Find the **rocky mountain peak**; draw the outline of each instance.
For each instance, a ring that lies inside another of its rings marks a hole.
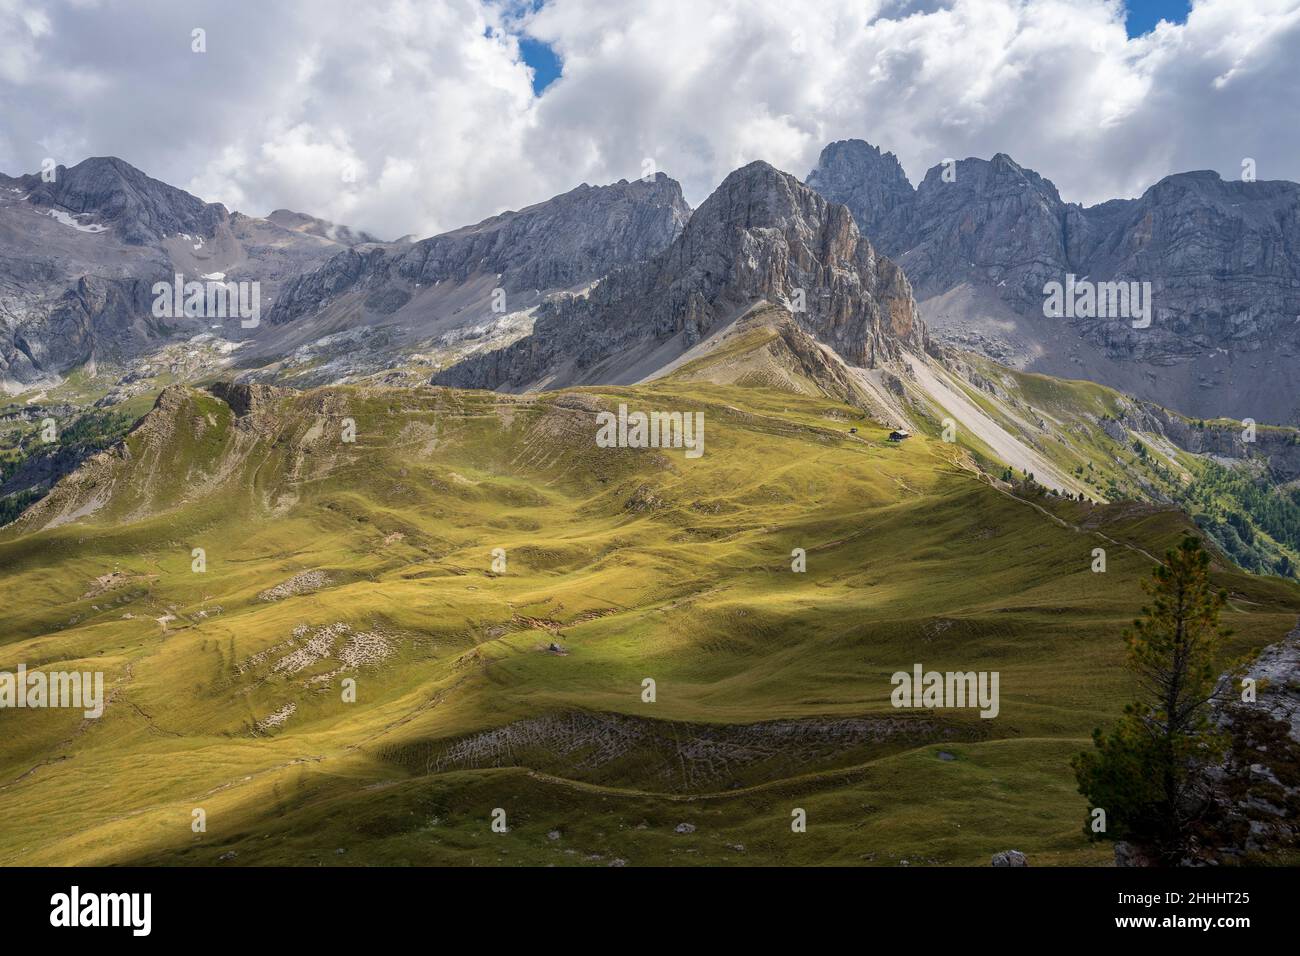
[[[860,236],[846,207],[829,202],[791,176],[760,160],[731,172],[701,206],[683,231],[680,263],[687,268],[713,269],[712,257],[728,254],[737,265],[736,257],[762,249],[784,252],[791,251],[801,265],[806,266],[827,251],[813,246],[835,244],[835,254],[850,255]],[[746,280],[738,274],[732,277],[743,287]],[[775,287],[752,290],[756,292],[777,291]],[[780,280],[782,275],[766,273],[768,278]]]
[[[661,173],[650,180],[625,180],[603,187],[581,186],[546,201],[515,211],[508,211],[471,225],[412,243],[394,243],[368,249],[363,255],[351,250],[338,254],[318,269],[287,285],[268,318],[272,325],[282,325],[318,312],[341,297],[363,292],[371,310],[390,313],[405,306],[418,290],[445,282],[464,283],[484,275],[518,302],[548,290],[568,289],[592,281],[619,266],[646,259],[665,248],[680,232],[691,215],[678,183]]]
[[[1300,344],[1295,321],[1300,305],[1300,184],[1277,181],[1245,181],[1202,170],[1167,175],[1136,199],[1117,199],[1086,208],[1063,201],[1053,182],[1004,154],[937,164],[929,170],[913,196],[881,190],[882,175],[894,176],[884,154],[866,145],[831,144],[808,183],[832,201],[845,202],[868,237],[903,266],[923,302],[934,301],[933,325],[962,334],[966,327],[1014,329],[1016,355],[997,347],[995,358],[1026,361],[1034,370],[1090,377],[1188,413],[1212,416],[1226,413],[1276,421],[1294,421],[1300,409],[1289,386]],[[1149,326],[1135,328],[1130,315],[1075,316],[1068,327],[1043,323],[1045,284],[1065,281],[1070,274],[1096,282],[1149,282],[1152,314]]]
[[[1005,153],[999,153],[989,160],[972,158],[937,164],[930,168],[917,190],[917,199],[919,203],[934,202],[941,197],[951,200],[951,193],[966,197],[989,198],[1014,194],[1020,191],[1028,191],[1024,198],[1033,201],[1045,201],[1056,207],[1063,204],[1055,185],[1033,170],[1022,166]]]
[[[792,176],[761,160],[756,160],[731,172],[701,206],[697,214],[704,218],[721,218],[743,228],[759,228],[784,224],[818,205],[820,198],[808,191]]]
[[[839,178],[851,185],[858,185],[854,180],[860,177],[873,178],[883,182],[895,182],[905,184],[910,189],[911,185],[895,154],[883,151],[878,147],[860,139],[847,139],[833,142],[824,147],[820,155],[817,167],[810,176],[810,180],[820,178],[822,184]]]
[[[906,277],[894,263],[877,253],[859,231],[848,208],[828,201],[790,175],[758,160],[730,173],[693,215],[678,239],[648,262],[613,272],[586,296],[562,299],[539,308],[533,334],[506,348],[472,358],[433,378],[436,383],[485,387],[525,387],[535,383],[612,380],[625,373],[635,351],[687,349],[764,300],[788,307],[802,327],[856,365],[873,365],[905,345],[923,349],[925,338]]]
[[[223,205],[206,203],[183,190],[151,178],[125,161],[115,157],[92,157],[72,167],[57,166],[52,181],[46,182],[39,173],[19,177],[29,202],[76,216],[87,216],[102,224],[113,226],[124,243],[136,245],[155,244],[165,237],[182,233],[210,238],[229,217]]]
[[[862,231],[886,255],[895,255],[894,239],[904,231],[901,220],[907,216],[914,197],[913,187],[896,156],[862,140],[852,139],[832,143],[823,149],[817,166],[807,176],[807,185],[828,199],[848,206]]]
[[[1225,180],[1215,171],[1201,170],[1174,174],[1163,178],[1144,193],[1140,199],[1119,202],[1138,202],[1151,206],[1185,206],[1189,208],[1209,208],[1229,216],[1274,219],[1278,210],[1292,209],[1300,198],[1300,184],[1277,180],[1245,181],[1237,178]]]
[[[989,160],[972,158],[937,164],[928,171],[911,201],[897,208],[882,228],[887,246],[895,251],[916,288],[927,296],[970,281],[992,285],[1027,308],[1041,299],[1043,283],[1053,278],[1062,279],[1067,269],[1067,208],[1051,182],[1019,165],[1009,156],[1001,152]]]

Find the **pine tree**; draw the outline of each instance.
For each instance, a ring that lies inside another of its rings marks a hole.
[[[1186,855],[1195,823],[1207,811],[1208,799],[1204,770],[1223,754],[1223,741],[1209,725],[1209,704],[1215,694],[1219,641],[1229,633],[1218,625],[1225,595],[1212,589],[1209,578],[1209,556],[1194,537],[1187,536],[1143,586],[1153,599],[1126,634],[1129,667],[1137,677],[1138,697],[1111,732],[1093,731],[1095,750],[1078,754],[1072,762],[1080,791],[1094,808],[1106,810],[1106,831],[1093,833],[1091,814],[1085,829],[1093,838],[1132,841],[1164,864],[1176,863]]]

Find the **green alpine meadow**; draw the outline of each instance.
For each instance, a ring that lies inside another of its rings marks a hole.
[[[920,434],[900,442],[855,407],[786,389],[707,385],[685,375],[637,388],[585,388],[518,396],[440,388],[168,386],[120,445],[95,456],[4,531],[0,547],[7,624],[0,667],[104,672],[107,708],[97,721],[64,709],[3,711],[0,859],[11,864],[370,865],[979,865],[1012,844],[1038,864],[1106,864],[1110,850],[1088,838],[1070,759],[1134,694],[1120,635],[1143,600],[1140,582],[1193,525],[1177,508],[1070,500],[990,479],[964,447]],[[1295,584],[1245,573],[1220,557],[1212,566],[1235,656],[1254,654],[1294,626],[1300,603]],[[620,405],[697,410],[708,424],[706,453],[693,459],[677,448],[599,448],[597,416]],[[988,721],[973,709],[893,707],[891,674],[917,661],[928,670],[1000,672],[1000,714]],[[1105,549],[1105,573],[1094,572],[1094,548]]]

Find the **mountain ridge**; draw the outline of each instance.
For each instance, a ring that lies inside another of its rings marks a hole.
[[[896,353],[900,341],[924,348],[925,337],[905,274],[863,240],[846,207],[828,203],[793,177],[759,160],[731,173],[695,212],[673,244],[647,262],[615,271],[584,295],[560,298],[539,308],[531,335],[503,349],[473,357],[432,377],[435,384],[485,388],[592,383],[617,370],[604,364],[620,355],[624,368],[612,380],[628,377],[630,350],[647,363],[644,373],[684,352],[721,323],[735,319],[762,300],[785,305],[803,327],[856,363],[873,367]]]
[[[168,235],[186,232],[211,238],[219,227],[229,221],[229,212],[220,203],[207,203],[184,190],[148,176],[139,169],[116,157],[90,157],[71,167],[59,165],[52,169],[48,179],[43,174],[27,174],[16,177],[3,177],[10,187],[26,190],[25,200],[35,205],[66,211],[74,216],[92,216],[118,228],[127,244],[140,245],[159,242]]]
[[[551,199],[395,248],[389,243],[362,256],[344,251],[314,274],[305,275],[289,285],[268,320],[278,326],[324,307],[336,296],[361,283],[381,284],[398,280],[427,285],[449,280],[464,282],[479,274],[498,273],[506,294],[568,287],[599,277],[616,264],[643,258],[674,235],[690,215],[678,184],[660,172],[651,182],[621,180],[605,187],[580,186]],[[395,300],[378,306],[395,311]]]
[[[1300,255],[1290,250],[1300,249],[1300,185],[1283,181],[1225,181],[1213,170],[1168,174],[1135,199],[1112,200],[1087,207],[1063,201],[1052,182],[1000,152],[989,160],[971,158],[934,165],[914,190],[894,156],[858,139],[828,145],[807,181],[834,200],[847,203],[866,234],[900,262],[914,284],[925,316],[941,337],[1031,370],[1095,379],[1192,415],[1228,414],[1276,422],[1300,422],[1300,399],[1286,385],[1300,356]],[[1065,281],[1067,274],[1093,281],[1151,282],[1153,314],[1149,328],[1134,328],[1129,316],[1082,316],[1067,322],[1044,317],[1045,284]]]

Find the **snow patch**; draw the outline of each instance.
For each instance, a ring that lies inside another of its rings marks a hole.
[[[84,224],[78,221],[81,216],[75,218],[70,214],[58,209],[49,209],[48,214],[57,221],[63,224],[74,228],[81,232],[90,233],[97,233],[106,231],[108,227],[97,223]]]

